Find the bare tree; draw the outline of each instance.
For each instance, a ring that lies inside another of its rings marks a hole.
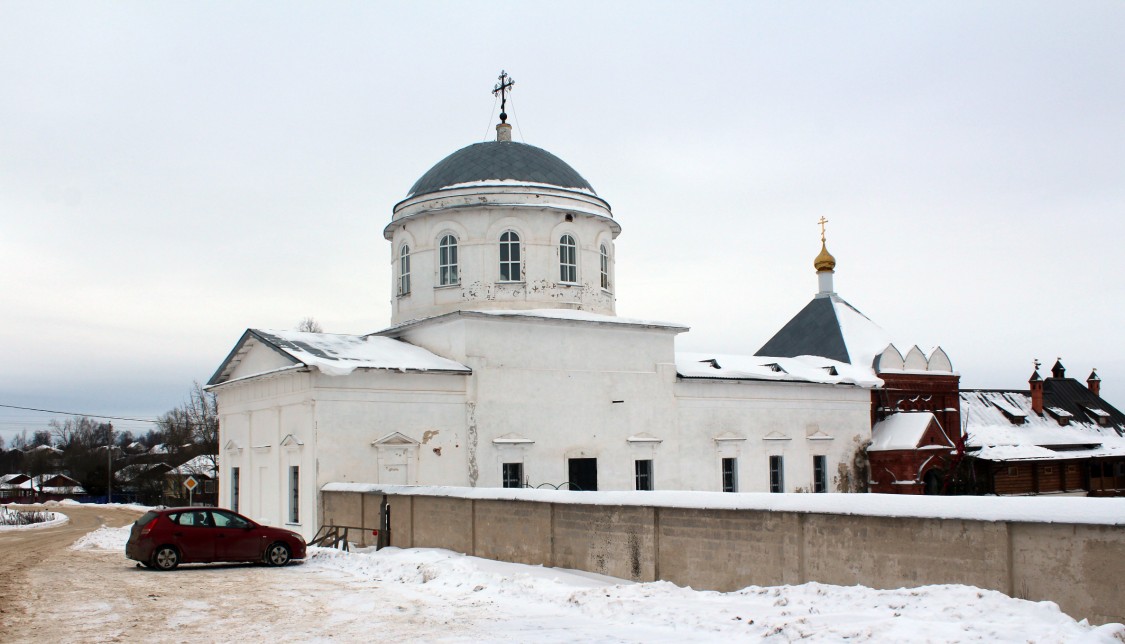
[[[296,331],[315,333],[324,333],[323,329],[319,322],[310,316],[303,319],[299,322]]]

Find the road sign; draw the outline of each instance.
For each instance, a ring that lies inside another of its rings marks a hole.
[[[189,476],[184,482],[183,484],[189,492],[193,491],[198,485],[198,481],[191,476]]]

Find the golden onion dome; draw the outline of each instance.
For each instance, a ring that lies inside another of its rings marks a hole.
[[[822,238],[822,248],[820,252],[814,260],[814,266],[818,272],[833,271],[836,264],[836,260],[827,250],[824,240]]]

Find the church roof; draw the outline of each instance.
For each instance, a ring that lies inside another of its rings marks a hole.
[[[769,381],[853,385],[870,388],[882,385],[882,381],[874,375],[871,369],[813,355],[803,355],[799,357],[756,356],[686,352],[676,352],[675,361],[678,376],[687,379],[735,380],[765,380]]]
[[[596,195],[591,185],[576,171],[564,161],[547,151],[531,145],[509,141],[491,141],[470,145],[454,152],[440,161],[417,180],[408,193],[408,197],[460,185],[494,181],[515,182],[555,186],[583,191]]]
[[[862,367],[871,367],[874,360],[891,342],[890,336],[880,327],[844,300],[835,295],[814,298],[757,352],[758,356],[796,357],[805,355],[822,357]]]
[[[288,369],[301,366],[314,367],[326,375],[347,375],[359,368],[403,371],[430,371],[471,373],[471,369],[461,363],[441,357],[422,348],[399,340],[380,336],[319,333],[279,330],[248,329],[208,383],[210,387],[229,381],[238,364],[257,341],[280,354],[292,364]],[[267,371],[240,377],[248,377],[273,372]]]

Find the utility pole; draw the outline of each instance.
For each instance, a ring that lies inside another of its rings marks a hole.
[[[109,422],[107,432],[107,504],[112,503],[112,478],[113,474],[112,467],[113,426]]]

